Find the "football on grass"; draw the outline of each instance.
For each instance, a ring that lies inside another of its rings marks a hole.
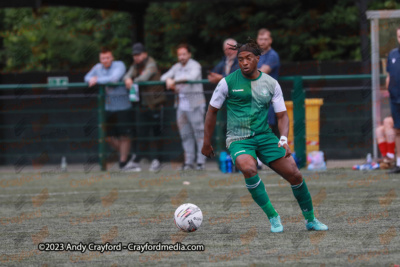
[[[197,230],[200,226],[202,222],[203,218],[202,212],[199,207],[195,205],[190,203],[185,203],[187,204],[183,204],[177,208],[174,214],[174,218],[175,224],[179,229],[185,232],[193,232]]]

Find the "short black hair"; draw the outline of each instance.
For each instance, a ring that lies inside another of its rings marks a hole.
[[[101,47],[100,52],[100,53],[104,54],[102,53],[106,53],[111,52],[112,54],[112,51],[110,47],[109,47],[103,46],[105,47]]]
[[[258,33],[258,37],[259,35],[263,35],[267,33],[271,36],[269,37],[272,37],[272,35],[270,31],[266,28],[262,28],[260,29],[259,29]]]
[[[186,43],[182,43],[178,45],[176,49],[177,50],[181,48],[185,48],[190,54],[191,52],[190,46]]]
[[[232,47],[230,49],[239,51],[238,52],[238,54],[243,51],[247,51],[252,53],[256,56],[260,56],[262,52],[261,48],[259,46],[255,40],[250,37],[248,37],[247,42],[243,44],[239,43],[238,43],[235,45],[228,44]]]

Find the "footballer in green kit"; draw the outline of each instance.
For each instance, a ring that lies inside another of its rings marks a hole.
[[[280,217],[269,200],[265,187],[257,172],[257,157],[291,184],[292,191],[299,204],[305,219],[306,229],[321,231],[328,230],[327,226],[315,219],[311,196],[299,170],[296,165],[287,142],[287,137],[289,130],[289,120],[286,109],[281,88],[278,82],[268,75],[259,71],[257,67],[261,51],[255,40],[249,39],[246,44],[238,44],[232,47],[237,53],[240,69],[232,73],[220,81],[214,91],[207,113],[205,121],[204,142],[202,150],[203,155],[210,157],[215,155],[211,143],[211,139],[216,123],[217,113],[225,101],[227,108],[227,135],[226,144],[235,165],[244,175],[246,186],[255,202],[259,205],[266,214],[271,224],[271,232],[282,232],[283,228]],[[268,108],[272,104],[278,120],[278,127],[281,134],[280,140],[273,134],[267,123]]]

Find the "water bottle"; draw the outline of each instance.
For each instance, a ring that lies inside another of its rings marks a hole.
[[[227,154],[226,159],[226,172],[228,173],[232,173],[232,160],[229,154],[228,156]]]
[[[378,163],[372,162],[371,166],[373,170],[378,169],[380,168],[380,164]]]
[[[360,165],[353,165],[352,169],[355,170],[360,170]]]
[[[133,84],[130,89],[130,91],[129,98],[131,102],[138,102],[139,100],[139,93],[138,86],[137,84]]]
[[[368,153],[366,159],[367,164],[372,164],[372,157],[371,153]]]
[[[222,173],[226,173],[227,172],[226,163],[227,152],[223,151],[220,153],[219,162],[219,166]]]
[[[364,164],[360,166],[360,170],[371,170],[372,168],[371,164]]]
[[[62,172],[66,172],[67,170],[67,163],[66,158],[64,155],[61,160],[61,170]]]
[[[370,170],[379,169],[379,164],[377,163],[373,163],[371,164],[355,165],[351,168],[354,170],[368,170],[368,171]]]

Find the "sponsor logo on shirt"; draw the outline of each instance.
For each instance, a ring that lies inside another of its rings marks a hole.
[[[244,91],[244,89],[233,89],[232,92],[240,92]]]
[[[393,65],[396,61],[396,58],[392,58],[392,63]]]

